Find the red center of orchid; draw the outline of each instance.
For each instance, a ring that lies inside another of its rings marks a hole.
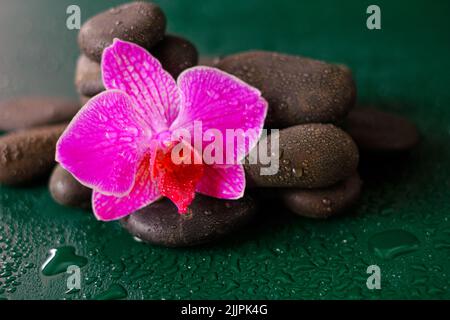
[[[155,154],[152,175],[154,180],[158,181],[158,187],[160,194],[170,199],[177,205],[180,214],[186,214],[188,207],[194,199],[196,186],[203,175],[204,169],[204,165],[194,163],[194,159],[195,153],[193,149],[187,150],[183,149],[178,152],[174,152],[174,148],[180,145],[173,143],[166,148],[158,148]],[[173,161],[175,157],[178,161]]]

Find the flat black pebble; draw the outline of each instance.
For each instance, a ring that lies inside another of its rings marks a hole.
[[[8,185],[20,185],[32,182],[50,173],[55,165],[55,155],[56,143],[60,136],[66,128],[67,124],[62,125],[56,125],[23,130],[7,134],[0,137],[0,183]]]
[[[163,39],[166,27],[166,17],[160,7],[153,3],[145,2],[130,2],[108,10],[97,15],[88,20],[82,27],[79,33],[78,40],[79,45],[83,52],[91,59],[100,63],[102,55],[104,49],[113,43],[114,38],[118,38],[125,41],[129,41],[137,44],[147,49],[151,49],[156,44]]]
[[[91,207],[91,200],[92,190],[84,186],[80,183],[67,171],[59,165],[57,165],[54,170],[50,178],[49,184],[49,188],[52,198],[58,203],[62,205],[74,207],[87,208]]]
[[[362,182],[358,174],[356,173],[349,178],[331,187],[320,189],[280,189],[279,196],[287,207],[293,212],[301,216],[313,218],[326,218],[342,214],[352,209],[359,199],[361,194]]]
[[[216,66],[221,69],[234,75],[260,90],[263,96],[269,102],[269,108],[265,126],[272,128],[283,128],[306,123],[339,123],[354,105],[356,97],[356,87],[351,72],[347,67],[328,63],[303,57],[263,51],[251,51],[232,55],[222,58]]]
[[[0,102],[0,131],[11,131],[61,123],[70,121],[80,109],[80,103],[63,97],[27,96],[29,97],[20,97],[7,100]]]
[[[180,247],[196,245],[212,241],[225,235],[239,228],[249,221],[254,215],[256,211],[256,205],[253,199],[249,196],[244,196],[244,198],[237,200],[223,200],[199,195],[197,195],[190,207],[190,213],[187,215],[180,215],[177,210],[176,206],[168,199],[164,199],[152,204],[121,220],[122,225],[126,229],[134,236],[145,242],[170,247]]]
[[[408,151],[418,144],[419,140],[419,134],[415,125],[406,119],[400,116],[368,107],[358,107],[350,112],[345,122],[344,129],[350,134],[357,144],[361,151],[380,155],[383,154],[396,154]]]

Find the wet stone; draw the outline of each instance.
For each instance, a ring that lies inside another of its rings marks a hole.
[[[80,109],[80,103],[66,98],[60,97],[28,96],[30,97],[20,97],[2,101],[0,103],[0,131],[11,131],[61,123],[70,121]]]
[[[75,80],[75,84],[78,92],[82,95],[90,97],[94,96],[101,92],[105,90],[103,83],[101,72],[101,68],[100,64],[94,61],[90,60],[87,56],[81,55],[77,62]]]
[[[409,151],[419,143],[419,134],[415,125],[403,117],[390,113],[382,111],[369,107],[358,107],[350,112],[345,122],[344,128],[352,137],[362,152],[380,154],[397,154]]]
[[[261,139],[258,144],[258,149],[267,150],[267,155],[270,155],[272,164],[278,157],[279,169],[263,176],[260,169],[271,167],[259,161],[251,163],[249,158],[246,159],[245,167],[248,185],[252,187],[282,187],[313,188],[321,188],[331,186],[345,179],[353,174],[358,166],[359,156],[357,147],[349,135],[342,130],[331,124],[305,124],[284,129],[279,131],[279,150],[272,148],[270,135]]]
[[[63,124],[36,128],[10,133],[0,137],[0,183],[8,185],[19,185],[32,182],[50,173],[55,165],[55,155],[56,143],[60,136],[63,132],[67,125]]]
[[[286,206],[293,212],[301,216],[313,218],[326,218],[346,213],[355,206],[361,195],[362,182],[358,174],[356,173],[347,179],[331,187],[319,189],[297,189],[295,188],[283,189],[279,191],[279,196]]]
[[[254,215],[256,210],[256,205],[253,199],[249,196],[244,196],[244,198],[237,200],[223,200],[199,195],[197,195],[190,207],[188,215],[180,215],[175,205],[169,199],[164,199],[152,204],[121,220],[123,227],[127,230],[135,237],[145,242],[170,247],[180,247],[196,245],[212,241],[224,236],[246,224]]]
[[[59,165],[57,165],[54,170],[50,178],[49,184],[49,188],[52,198],[59,204],[67,206],[85,208],[85,209],[90,208],[91,204],[91,200],[92,190],[84,186],[80,183],[67,171]]]
[[[283,128],[306,123],[339,123],[354,105],[356,97],[356,87],[350,69],[344,66],[332,64],[303,57],[263,51],[251,51],[227,56],[220,60],[217,67],[236,76],[251,85],[259,89],[269,104],[268,114],[266,120],[266,126],[272,128]]]
[[[102,55],[104,49],[112,44],[115,38],[135,43],[147,49],[151,49],[156,44],[163,39],[166,27],[166,18],[160,7],[155,4],[147,2],[131,2],[108,10],[97,15],[88,20],[82,27],[79,33],[78,40],[79,45],[83,52],[91,59],[100,63]]]
[[[181,72],[198,64],[198,52],[195,46],[189,41],[181,37],[171,35],[167,35],[164,39],[153,48],[151,52],[161,63],[164,69],[167,71],[176,79]]]

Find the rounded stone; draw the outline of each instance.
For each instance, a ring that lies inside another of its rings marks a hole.
[[[356,86],[349,68],[303,57],[277,53],[260,51],[251,51],[227,56],[220,60],[217,67],[236,76],[251,85],[259,89],[269,104],[268,114],[266,120],[266,127],[273,128],[283,128],[306,123],[339,123],[354,105],[356,97]]]
[[[135,43],[147,49],[151,49],[156,44],[163,39],[166,27],[166,17],[160,7],[152,3],[139,1],[124,4],[101,13],[91,18],[84,24],[80,30],[78,40],[79,45],[83,52],[91,59],[100,63],[102,55],[104,49],[113,43],[114,38]]]
[[[228,234],[238,229],[248,222],[254,215],[256,211],[256,205],[253,199],[248,196],[238,200],[223,200],[199,195],[197,195],[189,208],[189,213],[186,215],[180,215],[175,205],[169,200],[165,198],[148,206],[121,220],[123,227],[127,230],[135,237],[145,242],[170,247],[182,247],[196,245],[212,241]]]
[[[357,107],[349,113],[344,125],[345,130],[350,134],[362,152],[378,154],[395,154],[408,151],[418,144],[419,140],[419,134],[415,125],[406,119],[397,115],[382,111],[369,107]]]
[[[189,41],[180,37],[172,35],[167,35],[164,39],[153,48],[151,52],[161,63],[164,69],[167,71],[176,79],[182,71],[198,64],[198,52],[195,46]]]
[[[0,131],[11,131],[61,123],[70,121],[80,109],[80,103],[66,98],[60,97],[28,96],[30,97],[20,97],[7,100],[0,102]]]
[[[49,185],[49,190],[52,197],[56,202],[62,205],[67,206],[85,208],[90,208],[91,204],[91,200],[92,190],[84,186],[80,183],[67,171],[59,165],[57,165],[54,170],[50,178]]]
[[[8,185],[19,185],[32,182],[50,173],[55,165],[55,155],[56,143],[60,136],[66,128],[67,124],[34,128],[10,133],[0,137],[0,183]]]
[[[253,161],[248,157],[244,163],[248,185],[254,187],[285,187],[310,188],[321,188],[330,186],[349,177],[356,171],[359,159],[359,153],[356,145],[347,133],[331,124],[305,124],[284,129],[279,131],[279,147],[272,146],[272,135],[264,137],[259,141],[256,150],[264,150],[263,154],[269,157],[273,168],[263,175],[261,169],[271,167],[262,161]]]
[[[357,172],[350,177],[343,181],[337,184],[327,188],[317,189],[284,189],[279,191],[279,196],[287,208],[293,212],[301,216],[320,219],[342,214],[354,207],[361,196],[362,182]]]
[[[92,97],[100,93],[105,90],[103,83],[100,64],[90,59],[85,55],[81,55],[78,59],[75,74],[75,83],[77,90],[80,94],[85,96]]]

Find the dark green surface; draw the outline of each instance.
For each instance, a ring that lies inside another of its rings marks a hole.
[[[45,185],[24,189],[0,187],[0,297],[15,299],[30,298],[35,299],[124,298],[124,289],[132,299],[225,298],[269,299],[331,298],[450,298],[450,221],[449,217],[450,133],[450,1],[377,1],[382,10],[382,31],[368,31],[365,26],[367,1],[267,1],[229,0],[201,1],[158,1],[167,13],[170,31],[185,35],[195,42],[203,54],[217,55],[256,48],[294,53],[349,64],[356,74],[360,100],[379,104],[384,108],[403,114],[417,123],[423,136],[421,144],[404,164],[374,162],[378,172],[366,179],[363,198],[356,214],[328,221],[313,221],[296,217],[273,205],[268,207],[251,226],[216,244],[193,249],[169,249],[147,246],[136,242],[115,223],[98,223],[90,213],[60,207],[52,201]],[[74,63],[77,55],[76,32],[65,30],[65,10],[68,4],[79,3],[83,11],[83,19],[119,1],[28,1],[0,0],[0,98],[26,93],[75,94],[72,83]],[[51,249],[70,245],[89,261],[82,269],[82,290],[66,295],[66,273],[47,278],[39,272]],[[370,291],[366,287],[366,267],[372,264],[380,265],[382,274],[381,290]]]

